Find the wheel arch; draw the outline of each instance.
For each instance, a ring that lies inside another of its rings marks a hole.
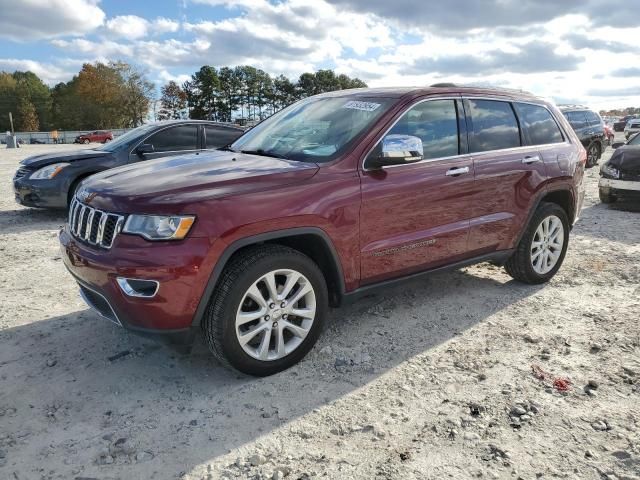
[[[93,171],[89,172],[84,172],[80,174],[76,177],[69,183],[69,187],[67,191],[67,206],[69,206],[71,202],[72,198],[71,197],[74,191],[79,184],[85,179],[94,174],[99,173],[99,171]]]
[[[569,187],[562,187],[551,190],[545,190],[541,192],[533,203],[526,220],[523,225],[513,245],[515,248],[519,244],[528,226],[540,205],[544,202],[557,204],[566,212],[569,222],[570,227],[572,226],[576,215],[575,208],[576,203],[573,193]]]
[[[213,269],[199,303],[192,321],[192,326],[199,326],[205,313],[212,294],[224,269],[234,255],[239,254],[244,249],[259,244],[274,244],[288,246],[308,256],[318,265],[326,280],[329,293],[329,301],[331,306],[337,306],[341,303],[345,290],[345,283],[342,268],[338,254],[329,236],[322,229],[315,227],[299,227],[260,234],[239,239],[229,245],[223,252]]]

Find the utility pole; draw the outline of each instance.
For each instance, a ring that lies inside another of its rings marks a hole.
[[[15,134],[14,129],[12,114],[12,112],[9,112],[9,117],[11,129],[11,134],[13,135]]]

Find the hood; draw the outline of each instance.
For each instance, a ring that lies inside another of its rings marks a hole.
[[[640,146],[632,145],[626,145],[616,149],[612,155],[608,163],[621,171],[629,172],[630,171],[640,171]]]
[[[180,207],[216,198],[252,191],[264,190],[304,180],[313,176],[319,169],[318,164],[300,162],[254,155],[222,151],[216,151],[152,160],[112,169],[94,175],[84,182],[80,194],[89,198],[90,205],[103,210],[124,213],[152,213],[169,212],[180,213]]]
[[[27,158],[21,161],[21,164],[30,167],[39,168],[51,164],[61,162],[73,162],[78,160],[82,160],[106,156],[111,154],[110,152],[95,150],[75,150],[77,151],[63,152],[56,152],[38,155]]]

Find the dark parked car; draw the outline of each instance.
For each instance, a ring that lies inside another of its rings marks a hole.
[[[599,194],[600,198],[603,203],[612,203],[621,198],[640,200],[640,134],[636,134],[625,144],[621,143],[612,145],[615,150],[609,161],[602,166],[600,172],[601,177],[599,183]]]
[[[640,115],[635,114],[633,115],[627,115],[623,117],[619,120],[613,124],[614,131],[620,132],[624,131],[625,128],[629,120],[640,118]]]
[[[587,151],[587,168],[595,166],[600,158],[608,142],[604,127],[604,123],[598,114],[586,107],[577,105],[559,105],[560,109],[573,128],[581,142]]]
[[[74,143],[82,143],[86,144],[94,142],[102,143],[106,143],[113,140],[114,137],[112,132],[108,131],[95,131],[88,133],[80,135],[75,138]]]
[[[23,160],[13,179],[15,198],[20,205],[37,207],[66,208],[82,180],[95,173],[119,166],[138,163],[142,161],[178,154],[193,153],[214,149],[230,144],[245,131],[241,128],[207,121],[177,120],[143,125],[102,146],[89,150],[58,152],[34,156]]]
[[[532,95],[514,91],[448,86],[435,88],[362,89],[333,92],[301,100],[260,123],[224,150],[204,154],[175,157],[100,173],[85,181],[71,205],[68,224],[59,232],[63,258],[88,304],[105,317],[130,330],[189,342],[201,328],[213,354],[225,364],[250,374],[268,376],[300,361],[316,342],[331,306],[419,274],[486,261],[502,264],[513,278],[531,284],[546,282],[559,270],[565,256],[571,227],[578,218],[584,194],[582,182],[587,152],[556,106]]]

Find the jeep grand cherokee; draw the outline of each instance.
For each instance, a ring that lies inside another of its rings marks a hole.
[[[532,285],[548,281],[560,268],[568,246],[569,232],[581,209],[586,151],[557,107],[525,92],[445,86],[427,88],[365,89],[334,92],[301,100],[264,121],[222,151],[153,160],[100,173],[85,181],[71,205],[68,224],[60,232],[63,259],[89,305],[117,324],[134,331],[164,335],[174,340],[189,341],[202,329],[212,353],[223,363],[253,375],[270,375],[297,363],[313,347],[327,318],[329,307],[400,279],[489,260],[502,264],[513,278]]]

